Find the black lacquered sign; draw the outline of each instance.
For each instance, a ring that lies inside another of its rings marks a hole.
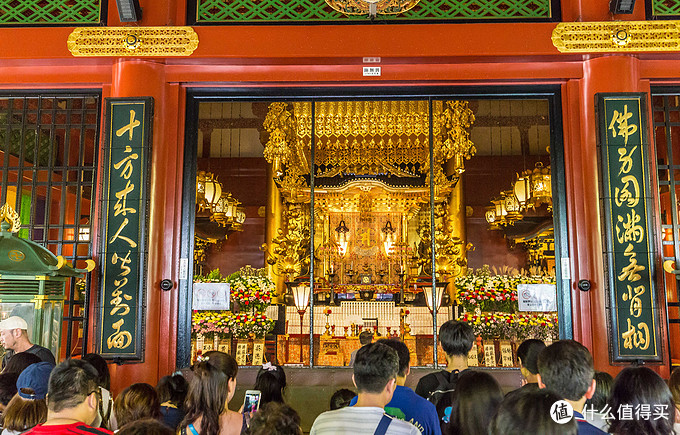
[[[143,360],[144,307],[146,268],[149,179],[153,99],[149,97],[130,99],[106,98],[106,132],[104,150],[104,184],[102,194],[102,242],[101,257],[102,268],[99,316],[98,352],[107,359]]]
[[[620,94],[597,94],[598,115],[601,155],[601,174],[603,182],[603,199],[605,222],[606,250],[605,254],[606,272],[609,283],[610,300],[609,304],[612,360],[616,362],[637,360],[660,361],[659,313],[656,305],[653,255],[654,251],[651,234],[653,223],[650,213],[652,208],[648,154],[647,113],[646,95],[639,93]]]

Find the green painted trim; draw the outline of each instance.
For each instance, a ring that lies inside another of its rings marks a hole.
[[[196,23],[256,22],[327,21],[351,21],[366,20],[366,16],[347,16],[334,10],[324,1],[296,0],[196,0]],[[462,0],[454,2],[447,0],[421,0],[414,8],[400,15],[379,15],[376,20],[383,21],[428,20],[451,20],[468,21],[540,19],[551,19],[553,15],[551,0]]]
[[[24,0],[20,1],[10,0],[0,0],[0,24],[98,24],[101,20],[101,16],[102,0],[72,0],[68,2],[58,1]]]

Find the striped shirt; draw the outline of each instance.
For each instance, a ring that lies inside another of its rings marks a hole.
[[[328,411],[323,413],[317,417],[310,431],[310,435],[373,435],[378,425],[384,414],[384,409],[376,407],[358,407],[347,407],[332,411]],[[393,419],[387,430],[387,435],[421,435],[421,431],[412,424],[398,419]]]

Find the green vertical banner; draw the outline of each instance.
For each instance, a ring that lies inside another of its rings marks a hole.
[[[639,361],[662,361],[660,350],[659,311],[656,301],[656,292],[654,262],[654,247],[652,234],[653,220],[650,213],[653,208],[651,197],[648,149],[649,145],[647,126],[648,120],[646,94],[641,93],[596,94],[601,157],[601,174],[603,191],[605,248],[605,272],[609,286],[610,347],[612,362]]]
[[[101,260],[102,265],[97,352],[107,359],[140,361],[144,359],[144,316],[146,276],[147,238],[149,203],[149,182],[151,135],[153,116],[153,99],[148,97],[134,99],[106,98],[106,134],[103,152],[104,160],[104,172],[101,211],[102,215]]]

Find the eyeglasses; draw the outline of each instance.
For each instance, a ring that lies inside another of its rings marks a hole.
[[[89,397],[90,395],[94,393],[99,401],[103,400],[102,399],[101,387],[97,387],[96,389],[89,392],[87,396]]]

